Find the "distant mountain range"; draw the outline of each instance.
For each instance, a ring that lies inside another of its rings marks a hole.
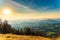
[[[23,20],[11,21],[9,22],[12,26],[13,27],[17,29],[19,28],[23,28],[22,29],[26,27],[30,27],[32,29],[30,30],[37,31],[38,30],[39,31],[41,35],[47,37],[45,36],[50,36],[51,34],[51,38],[53,35],[55,37],[59,35],[60,35],[60,19],[47,19],[43,20]]]
[[[53,27],[55,27],[56,24],[58,29],[60,27],[58,27],[60,24],[60,19],[47,19],[45,20],[31,20],[27,21],[21,20],[23,21],[17,20],[19,21],[11,21],[10,23],[12,26],[13,27],[17,29],[18,28],[31,27],[29,28],[35,29],[39,29],[43,30],[50,29],[57,29]],[[48,26],[48,27],[47,28],[47,26]]]

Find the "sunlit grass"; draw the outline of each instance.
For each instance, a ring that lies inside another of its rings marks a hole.
[[[38,36],[30,36],[20,35],[8,34],[1,34],[0,36],[0,40],[50,40],[50,38],[46,38]]]

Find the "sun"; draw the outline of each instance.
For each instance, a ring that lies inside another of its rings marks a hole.
[[[5,9],[4,8],[3,13],[7,15],[11,14],[11,10],[9,9]]]

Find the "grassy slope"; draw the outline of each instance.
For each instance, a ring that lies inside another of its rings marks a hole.
[[[0,34],[0,40],[51,40],[48,38],[46,38],[38,36],[30,36],[20,35],[8,34]]]

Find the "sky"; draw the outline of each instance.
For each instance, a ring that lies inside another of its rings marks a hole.
[[[28,7],[35,10],[40,11],[44,11],[56,9],[60,8],[60,0],[12,0],[18,3]]]
[[[8,14],[10,15],[6,15],[1,13],[0,14],[1,14],[0,17],[1,18],[11,20],[15,20],[28,19],[47,19],[60,18],[60,0],[0,0],[0,7],[1,9],[0,10],[5,9],[8,7],[8,9],[10,9],[12,13],[10,14],[12,15]]]

